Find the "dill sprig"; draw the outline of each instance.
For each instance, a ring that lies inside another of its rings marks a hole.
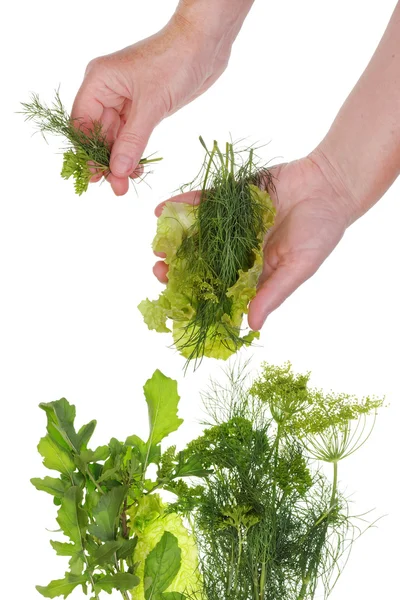
[[[289,363],[282,367],[266,365],[251,386],[239,367],[228,370],[228,384],[213,382],[203,398],[210,420],[204,434],[189,444],[185,451],[186,459],[192,457],[211,473],[205,479],[201,490],[176,483],[171,489],[179,496],[174,508],[189,517],[195,531],[206,600],[312,600],[320,589],[327,598],[347,561],[352,544],[361,533],[357,518],[350,514],[349,501],[339,489],[338,464],[346,455],[336,456],[332,461],[332,478],[328,477],[309,449],[310,435],[319,436],[333,427],[345,435],[350,423],[356,423],[374,413],[383,404],[381,400],[358,400],[352,396],[325,394],[326,408],[322,410],[324,394],[308,386],[309,374],[295,376]]]
[[[237,152],[232,143],[226,143],[225,153],[221,152],[215,140],[210,152],[200,136],[201,143],[207,152],[203,167],[195,181],[181,189],[196,188],[201,181],[201,199],[196,211],[195,222],[183,240],[177,254],[187,265],[188,275],[193,281],[193,302],[196,307],[195,315],[184,328],[176,347],[181,351],[189,347],[188,361],[201,359],[211,338],[221,339],[221,327],[225,330],[223,345],[234,351],[243,345],[243,340],[240,336],[240,328],[224,319],[224,315],[231,315],[233,300],[226,292],[238,281],[240,271],[247,271],[254,265],[255,255],[259,251],[268,228],[272,223],[273,211],[261,201],[255,190],[261,183],[260,169],[253,147]],[[263,174],[271,183],[268,171]]]
[[[64,179],[74,178],[75,192],[80,195],[87,190],[90,180],[93,176],[93,169],[102,174],[106,178],[110,172],[111,147],[107,140],[102,123],[97,121],[91,121],[89,128],[80,117],[72,119],[62,102],[57,89],[52,106],[48,106],[40,100],[38,94],[32,92],[30,102],[21,104],[22,108],[21,114],[25,115],[25,120],[32,122],[46,140],[47,133],[65,138],[65,145],[63,149],[63,164],[61,175]],[[162,159],[149,157],[140,159],[139,164],[148,164]]]

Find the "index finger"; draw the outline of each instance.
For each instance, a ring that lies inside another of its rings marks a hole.
[[[91,128],[93,121],[100,121],[103,114],[104,106],[95,96],[89,85],[84,81],[77,93],[73,105],[71,113],[71,119],[79,121],[80,124],[84,124],[89,129]]]

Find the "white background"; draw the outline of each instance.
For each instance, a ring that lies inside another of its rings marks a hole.
[[[0,320],[1,478],[2,598],[39,599],[33,585],[63,576],[63,559],[54,555],[46,528],[57,528],[51,498],[34,490],[28,479],[46,474],[35,446],[44,432],[45,418],[36,405],[64,396],[77,405],[78,424],[98,418],[94,443],[106,443],[112,435],[123,439],[133,432],[146,436],[147,422],[141,386],[157,367],[179,381],[185,425],[174,440],[184,444],[198,429],[196,421],[201,415],[198,391],[206,385],[209,375],[219,376],[219,363],[207,360],[195,374],[182,375],[183,360],[168,348],[170,337],[148,331],[136,307],[144,297],[156,298],[161,288],[152,275],[151,241],[155,230],[154,206],[196,173],[203,153],[197,140],[199,133],[208,141],[249,136],[252,141],[271,142],[263,151],[264,160],[291,160],[306,154],[321,140],[340,106],[373,53],[396,2],[392,0],[369,1],[257,0],[235,45],[228,70],[207,94],[160,125],[147,148],[165,157],[151,179],[151,189],[144,185],[116,199],[107,184],[94,186],[81,198],[73,194],[72,183],[60,179],[61,158],[54,144],[47,146],[15,112],[34,90],[49,102],[60,82],[63,101],[70,108],[89,59],[116,50],[159,30],[175,8],[175,0],[58,2],[14,2],[3,14],[2,55],[2,181],[0,215]],[[261,336],[261,347],[252,351],[254,370],[264,360],[279,364],[290,359],[297,371],[311,370],[314,385],[357,394],[385,395],[390,406],[381,413],[368,445],[342,465],[341,482],[354,499],[354,513],[376,508],[374,516],[387,515],[355,545],[350,561],[331,598],[339,600],[394,598],[398,592],[399,535],[398,494],[400,408],[399,349],[400,329],[399,253],[400,189],[398,181],[375,208],[352,227],[336,250],[315,276],[269,318]],[[78,590],[70,598],[81,598]]]

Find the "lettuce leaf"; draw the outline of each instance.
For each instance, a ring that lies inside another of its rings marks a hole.
[[[183,203],[166,202],[157,225],[157,232],[153,242],[153,250],[165,253],[165,262],[169,265],[168,284],[157,300],[144,300],[138,306],[149,329],[159,332],[170,332],[169,321],[172,321],[172,332],[175,345],[181,355],[188,359],[201,358],[194,354],[198,337],[201,332],[196,322],[196,318],[200,297],[212,303],[218,301],[211,286],[190,269],[186,259],[179,252],[182,242],[189,236],[194,236],[198,233],[196,226],[196,207]],[[254,263],[246,270],[239,270],[237,282],[226,291],[229,312],[221,312],[217,321],[210,325],[202,346],[202,356],[226,360],[242,346],[247,346],[259,337],[259,332],[247,332],[241,336],[242,317],[248,312],[248,304],[254,298],[258,279],[261,273],[263,260],[263,239],[260,239],[258,248],[254,249]],[[264,227],[266,231],[272,226],[275,212],[269,194],[254,185],[249,185],[252,198],[265,207]]]
[[[128,511],[132,519],[132,524],[138,539],[133,558],[134,562],[138,564],[135,574],[139,577],[140,581],[139,585],[131,590],[132,600],[145,600],[145,570],[146,560],[148,556],[160,541],[166,531],[177,538],[181,556],[181,564],[179,570],[165,591],[183,593],[189,596],[199,592],[202,587],[199,570],[198,552],[194,537],[183,524],[181,517],[174,513],[164,514],[164,506],[158,495],[152,495],[152,499],[145,500],[142,504],[132,512]],[[142,526],[137,528],[138,516]]]

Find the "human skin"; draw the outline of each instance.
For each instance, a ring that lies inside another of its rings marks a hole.
[[[94,59],[87,66],[83,81],[74,101],[71,116],[89,125],[93,120],[102,121],[112,148],[110,164],[111,173],[107,178],[116,195],[124,195],[129,189],[129,177],[141,174],[137,166],[153,130],[159,122],[199,96],[213,84],[226,68],[233,43],[254,0],[181,0],[172,18],[162,30],[150,37],[112,54]],[[102,175],[94,175],[92,182],[100,179]]]
[[[338,243],[349,226],[379,200],[400,172],[400,3],[398,3],[380,43],[369,64],[342,107],[324,139],[307,157],[272,168],[275,189],[269,190],[277,210],[276,222],[266,241],[264,267],[256,296],[250,305],[248,318],[251,329],[260,329],[268,315],[274,310],[305,281],[314,274]],[[84,80],[75,100],[72,116],[102,120],[109,132],[109,139],[112,144],[111,171],[108,180],[117,196],[127,192],[129,176],[134,176],[136,167],[153,129],[162,119],[197,97],[214,83],[227,66],[232,45],[254,0],[182,0],[172,18],[165,28],[153,36],[116,53],[96,59],[88,65]],[[167,279],[167,267],[162,260],[155,263],[154,274],[164,283]],[[118,165],[118,155],[126,155],[130,162],[123,171]],[[199,197],[192,193],[171,200],[193,202]]]
[[[249,307],[248,321],[252,329],[259,330],[268,316],[303,283],[314,274],[338,243],[349,226],[371,208],[382,196],[400,173],[400,1],[369,64],[343,105],[324,139],[309,155],[293,162],[277,166],[270,170],[274,178],[274,188],[270,192],[277,211],[275,224],[267,238],[264,251],[264,266],[256,295]],[[154,266],[154,274],[164,283],[167,279],[167,267],[162,260]],[[171,199],[178,201],[195,202],[199,197],[192,193]],[[162,204],[156,210],[157,215],[161,214]]]

